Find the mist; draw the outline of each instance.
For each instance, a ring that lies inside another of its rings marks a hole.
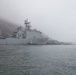
[[[50,38],[55,39],[59,41],[70,42],[76,42],[76,0],[0,0],[0,19],[3,19],[16,24],[21,25],[23,26],[24,24],[24,20],[28,18],[31,23],[32,28],[36,28],[36,29],[41,31],[50,37]]]

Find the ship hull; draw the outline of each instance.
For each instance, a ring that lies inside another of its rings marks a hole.
[[[30,41],[29,40],[23,39],[12,38],[9,38],[5,39],[0,39],[0,45],[17,45],[22,44],[26,44]]]
[[[38,45],[42,45],[46,44],[46,40],[42,40],[41,42],[41,39],[34,39],[34,42],[31,42],[31,39],[25,38],[27,39],[23,39],[13,38],[8,38],[4,39],[0,39],[0,45],[25,45],[29,44],[33,45],[34,44]]]

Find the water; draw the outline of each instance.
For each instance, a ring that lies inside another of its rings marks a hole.
[[[13,46],[11,45],[7,46],[3,45],[1,46],[0,47],[0,75],[76,75],[76,46],[72,45],[68,46],[70,45],[65,46],[67,45],[48,45],[46,46],[47,45],[42,46],[32,45],[31,46],[27,45],[26,46],[22,45],[15,45],[17,46],[13,45]]]

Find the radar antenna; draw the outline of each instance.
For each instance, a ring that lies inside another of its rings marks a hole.
[[[25,24],[26,29],[29,30],[30,30],[31,26],[30,25],[31,22],[28,22],[28,19],[26,19],[24,24]]]

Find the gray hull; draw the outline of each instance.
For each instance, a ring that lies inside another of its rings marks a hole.
[[[13,38],[9,38],[5,39],[0,39],[0,45],[24,45],[31,44],[35,44],[39,45],[42,44],[46,44],[46,40],[36,39],[32,40],[34,41],[32,43],[30,38],[29,40],[27,37],[27,39],[23,39]]]

